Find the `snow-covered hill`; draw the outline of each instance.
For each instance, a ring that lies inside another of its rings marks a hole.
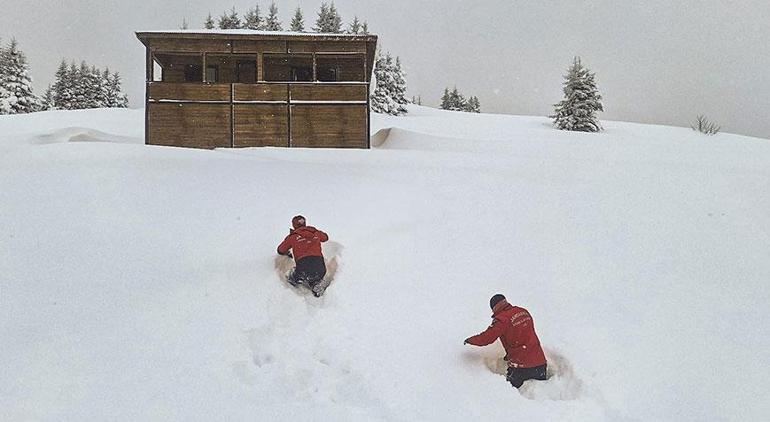
[[[546,118],[464,114],[413,107],[406,118],[373,116],[374,150],[292,150],[275,148],[210,151],[144,146],[142,110],[99,110],[0,117],[0,420],[587,420],[763,420],[770,412],[768,351],[770,347],[770,141],[724,134],[707,138],[688,129],[609,122],[599,135],[555,131]],[[497,292],[531,311],[549,359],[551,378],[513,390],[500,374],[500,344],[479,348],[462,345],[463,339],[486,328],[489,322],[488,298]],[[323,298],[315,298],[281,283],[274,266],[275,249],[296,213],[301,213],[343,247],[335,280]]]

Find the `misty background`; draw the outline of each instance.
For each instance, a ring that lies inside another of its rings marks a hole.
[[[562,79],[574,56],[581,56],[584,65],[594,72],[605,109],[599,119],[689,126],[700,113],[723,126],[721,131],[770,138],[770,120],[766,119],[770,104],[770,1],[609,1],[540,1],[496,0],[485,1],[335,0],[345,28],[355,15],[368,22],[370,32],[379,36],[378,47],[400,57],[407,74],[408,97],[420,96],[423,105],[437,107],[444,88],[456,86],[465,95],[480,98],[482,112],[548,116],[562,96]],[[271,1],[105,0],[0,0],[0,40],[5,44],[14,36],[27,57],[36,95],[43,95],[62,58],[120,72],[132,108],[144,107],[144,48],[134,35],[134,31],[178,29],[186,18],[190,29],[202,28],[209,11],[214,18],[235,6],[239,16],[258,4],[264,17]],[[302,7],[306,29],[313,26],[322,0],[276,1],[284,28],[288,27],[296,7]]]

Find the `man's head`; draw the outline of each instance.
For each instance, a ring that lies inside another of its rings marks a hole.
[[[490,308],[494,310],[495,306],[502,301],[506,300],[505,296],[501,294],[496,294],[490,298]]]
[[[292,227],[295,229],[306,226],[306,219],[302,215],[298,215],[292,218]]]

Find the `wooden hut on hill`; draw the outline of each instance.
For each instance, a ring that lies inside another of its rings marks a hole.
[[[372,35],[325,34],[237,30],[167,31],[137,32],[137,37],[146,47],[146,144],[201,148],[270,146],[298,147],[369,148],[369,86],[373,68],[377,37]]]

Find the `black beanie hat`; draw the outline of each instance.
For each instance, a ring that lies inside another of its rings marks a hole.
[[[494,309],[495,305],[501,301],[506,299],[504,295],[500,294],[496,294],[490,298],[490,308],[493,309]]]

